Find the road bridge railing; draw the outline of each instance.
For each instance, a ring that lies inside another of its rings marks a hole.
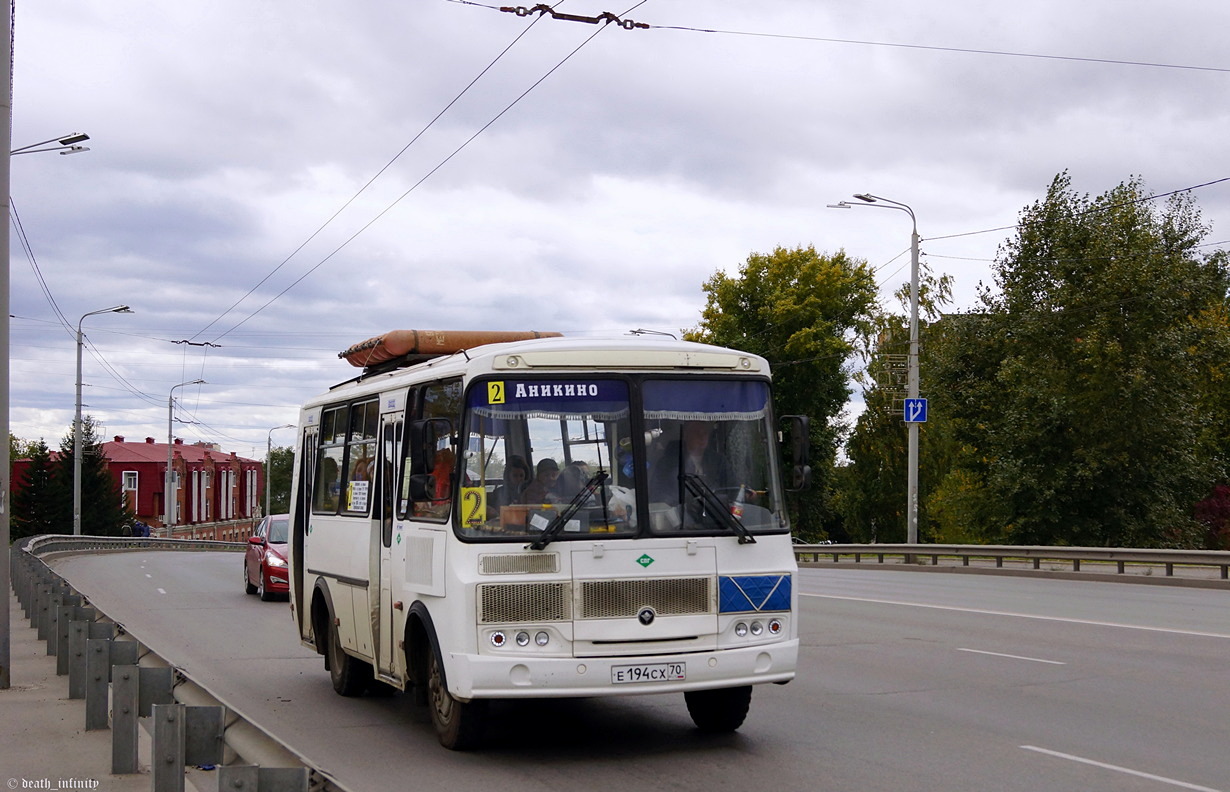
[[[47,641],[47,654],[57,656],[57,675],[68,677],[69,699],[85,699],[85,730],[112,730],[112,774],[138,774],[138,724],[143,717],[152,738],[149,763],[152,792],[184,792],[186,766],[215,765],[219,789],[255,792],[324,792],[343,789],[338,783],[224,701],[174,667],[93,606],[46,564],[42,557],[54,553],[147,550],[176,551],[240,551],[247,542],[177,539],[46,535],[25,540],[10,553],[11,580],[18,601],[39,639]]]
[[[1230,587],[1230,551],[1040,546],[928,544],[795,544],[794,549],[797,561],[804,564],[847,563],[925,567],[954,571],[1050,574],[1069,573],[1084,577],[1101,576],[1143,582]]]

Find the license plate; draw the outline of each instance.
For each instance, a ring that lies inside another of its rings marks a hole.
[[[613,684],[678,681],[684,681],[686,677],[686,670],[685,663],[666,663],[614,666],[611,670]]]

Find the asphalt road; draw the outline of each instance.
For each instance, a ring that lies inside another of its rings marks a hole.
[[[486,748],[462,755],[439,748],[425,710],[412,708],[405,697],[344,699],[333,694],[322,660],[298,643],[286,603],[264,603],[243,593],[239,554],[152,552],[63,557],[51,563],[99,608],[223,700],[297,749],[355,792],[444,788],[586,792],[645,790],[965,791],[1010,790],[1230,790],[1230,592],[1130,584],[829,568],[800,570],[803,640],[799,677],[789,685],[757,687],[748,721],[737,734],[712,737],[694,731],[680,695],[496,704]]]

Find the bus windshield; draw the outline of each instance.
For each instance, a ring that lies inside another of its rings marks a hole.
[[[735,517],[738,525],[750,533],[785,530],[787,523],[775,469],[774,438],[771,428],[769,385],[755,380],[678,380],[645,380],[642,390],[650,527],[654,533],[673,531],[712,533],[732,527],[727,515]]]
[[[752,542],[751,534],[786,530],[787,524],[776,477],[767,382],[747,379],[650,379],[554,378],[480,381],[469,388],[461,447],[464,451],[458,530],[463,539],[498,541],[561,541],[605,535],[609,538],[678,534],[711,535],[733,534]]]

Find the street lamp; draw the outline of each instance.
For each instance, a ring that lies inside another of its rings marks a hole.
[[[843,201],[828,207],[847,209],[853,206],[866,206],[904,211],[910,216],[912,222],[911,245],[910,329],[907,382],[908,398],[916,404],[919,397],[919,371],[918,356],[919,334],[919,239],[915,214],[909,205],[867,193],[853,195],[863,204],[853,204]],[[907,410],[906,420],[908,431],[907,514],[907,544],[918,544],[918,464],[919,420],[913,420]]]
[[[286,424],[270,429],[267,435],[267,450],[265,476],[265,516],[269,516],[271,512],[271,496],[270,487],[271,465],[271,438],[272,432],[281,429],[290,428],[294,428],[295,424]]]
[[[65,155],[89,151],[89,147],[78,145],[90,139],[89,135],[84,133],[71,133],[66,135],[17,148],[10,151],[10,155],[57,151],[62,155]]]
[[[167,462],[164,486],[164,527],[167,538],[172,538],[174,511],[173,500],[174,494],[172,490],[173,478],[172,468],[173,462],[173,435],[172,431],[173,413],[173,394],[176,389],[188,385],[207,384],[202,378],[174,385],[170,391],[168,401],[168,441]]]
[[[76,376],[74,440],[73,497],[73,535],[82,534],[81,513],[82,447],[82,357],[83,339],[82,324],[87,317],[106,313],[134,313],[126,304],[85,313],[78,322],[76,334]]]

